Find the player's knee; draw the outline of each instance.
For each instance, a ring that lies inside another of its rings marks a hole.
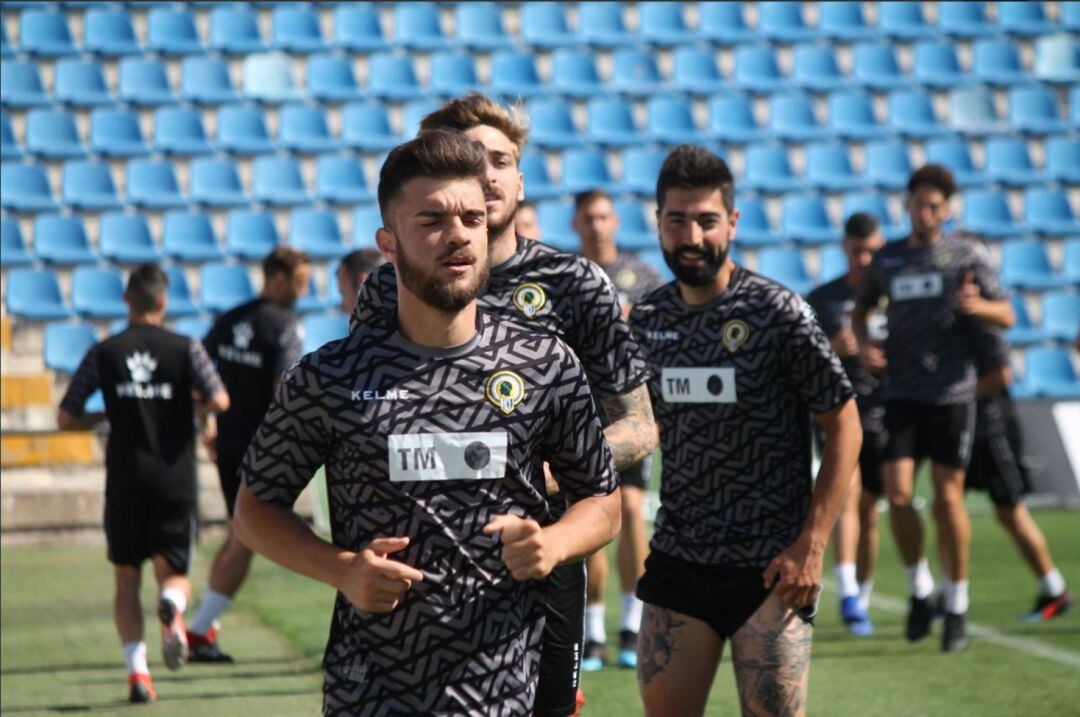
[[[1016,504],[1011,506],[999,506],[995,508],[995,516],[998,522],[1006,529],[1010,531],[1015,531],[1017,527],[1018,517],[1018,513]]]
[[[903,509],[911,507],[913,499],[913,492],[911,489],[899,486],[890,486],[887,491],[887,498],[891,507]]]

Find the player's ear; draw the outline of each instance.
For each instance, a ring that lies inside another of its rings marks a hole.
[[[396,257],[396,236],[392,229],[385,227],[380,227],[376,232],[375,238],[376,244],[380,251],[389,261],[393,262]]]

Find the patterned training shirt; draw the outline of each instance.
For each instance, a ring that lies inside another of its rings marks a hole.
[[[621,252],[611,264],[602,267],[612,281],[614,285],[620,301],[624,306],[635,304],[646,294],[658,288],[665,283],[659,274],[653,267],[627,252]]]

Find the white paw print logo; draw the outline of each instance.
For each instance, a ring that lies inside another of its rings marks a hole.
[[[135,352],[126,359],[126,364],[131,374],[132,381],[136,383],[146,383],[150,381],[153,373],[158,364],[155,358],[148,352]]]
[[[246,350],[249,346],[254,336],[254,332],[251,324],[247,322],[243,322],[235,325],[233,328],[233,342],[236,347],[240,349]]]

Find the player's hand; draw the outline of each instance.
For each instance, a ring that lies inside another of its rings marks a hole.
[[[957,301],[957,312],[965,315],[976,317],[980,317],[986,301],[981,297],[981,291],[979,287],[975,282],[974,273],[969,270],[963,274],[958,292]]]
[[[543,470],[546,492],[549,497],[556,495],[562,490],[554,476],[554,475],[548,462],[543,462]]]
[[[217,458],[216,448],[217,434],[216,427],[212,430],[208,429],[203,432],[201,437],[202,443],[208,454],[211,461],[216,462]]]
[[[774,588],[776,595],[784,606],[792,610],[798,610],[813,604],[820,590],[824,558],[824,548],[814,548],[807,540],[799,539],[789,548],[774,558],[764,572],[764,584],[766,588]]]
[[[373,613],[388,613],[397,607],[404,595],[414,583],[424,580],[423,573],[412,567],[387,557],[405,548],[410,543],[407,537],[375,538],[363,549],[354,555],[342,573],[338,589],[354,606],[363,611]]]
[[[840,358],[850,358],[856,356],[859,352],[859,347],[854,333],[849,329],[844,329],[829,340],[833,349]]]
[[[558,565],[559,559],[540,525],[535,520],[527,519],[511,514],[502,514],[494,517],[483,529],[484,534],[489,535],[499,534],[504,562],[515,580],[543,579]]]
[[[868,344],[860,347],[858,354],[859,360],[864,369],[872,373],[880,373],[885,370],[887,363],[884,353],[881,348],[873,344]]]

